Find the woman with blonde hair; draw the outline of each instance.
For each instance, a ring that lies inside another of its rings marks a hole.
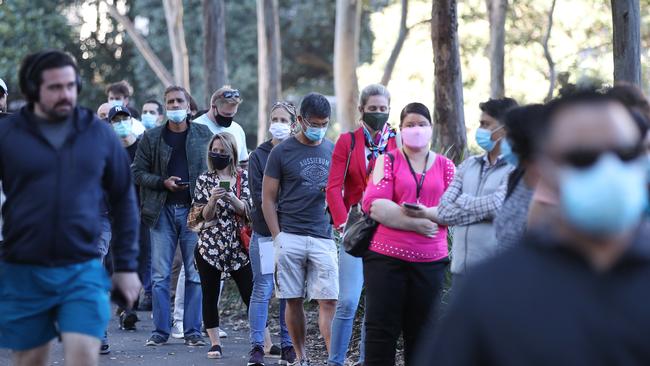
[[[218,300],[222,274],[227,273],[235,281],[242,299],[248,308],[251,295],[253,282],[250,261],[240,237],[240,229],[247,218],[251,204],[247,172],[237,167],[237,151],[235,139],[231,134],[224,132],[214,135],[208,146],[207,161],[208,171],[198,177],[192,205],[191,225],[200,227],[198,244],[195,253],[195,261],[200,276],[202,292],[202,313],[205,327],[211,342],[208,358],[220,358],[222,354],[218,330],[219,322]]]

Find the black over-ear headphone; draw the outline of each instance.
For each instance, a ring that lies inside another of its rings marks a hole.
[[[73,67],[76,75],[75,80],[78,94],[82,88],[81,78],[80,77],[78,68],[72,57],[59,50],[48,50],[36,53],[32,58],[31,62],[26,66],[26,70],[21,73],[20,85],[23,92],[29,101],[38,101],[39,99],[40,75],[36,75],[40,73],[45,65],[47,60],[54,56],[63,56],[70,59],[70,64],[69,65]]]

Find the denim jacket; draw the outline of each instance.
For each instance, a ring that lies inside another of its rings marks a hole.
[[[145,132],[139,144],[132,166],[133,175],[136,183],[140,188],[140,204],[142,221],[152,228],[157,222],[161,211],[167,199],[168,190],[164,186],[164,182],[168,177],[167,168],[172,152],[172,148],[164,142],[162,135],[163,128],[167,128],[166,124]],[[188,123],[189,130],[186,141],[186,150],[190,183],[190,195],[193,196],[196,180],[200,174],[207,170],[206,158],[207,154],[207,146],[213,135],[207,127],[199,124]]]

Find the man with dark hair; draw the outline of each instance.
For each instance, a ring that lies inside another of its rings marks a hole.
[[[155,127],[159,125],[163,122],[164,117],[162,104],[155,99],[151,99],[146,101],[143,105],[142,110],[141,120],[144,126],[147,130]]]
[[[500,144],[506,133],[504,129],[503,118],[508,110],[518,105],[514,99],[506,98],[502,99],[491,99],[479,105],[482,112],[480,118],[480,126],[476,134],[476,142],[486,153],[482,155],[469,157],[459,167],[452,182],[442,197],[438,209],[438,218],[450,226],[456,226],[453,237],[451,271],[454,276],[454,282],[458,283],[471,267],[493,255],[497,250],[493,221],[505,198],[508,176],[513,168],[501,157]]]
[[[642,215],[648,199],[646,188],[647,161],[642,146],[642,137],[631,110],[614,97],[590,89],[559,97],[547,106],[548,131],[541,137],[540,172],[559,193],[558,215],[549,218],[549,225],[540,230],[533,230],[514,249],[475,269],[452,299],[446,315],[418,365],[429,365],[432,357],[438,365],[650,365],[650,349],[646,346],[650,331],[650,294],[647,289],[650,278],[650,224]]]
[[[125,80],[121,80],[121,81],[114,83],[108,85],[106,89],[107,99],[110,107],[119,106],[128,108],[133,119],[133,130],[136,136],[140,136],[145,130],[145,126],[140,122],[140,114],[138,110],[129,104],[133,91],[132,86]]]
[[[332,237],[332,229],[329,216],[325,210],[325,191],[334,144],[325,137],[331,112],[330,104],[324,96],[316,93],[310,93],[302,100],[298,122],[303,130],[273,148],[268,159],[262,186],[262,210],[276,247],[276,293],[278,298],[287,300],[285,315],[288,329],[301,366],[309,364],[305,345],[305,321],[303,305],[305,294],[308,298],[317,300],[319,304],[319,328],[329,351],[332,321],[338,296],[338,276],[337,249]]]
[[[198,239],[197,234],[188,229],[187,220],[197,176],[207,170],[206,159],[207,144],[213,135],[207,127],[189,122],[189,95],[182,87],[172,86],[167,88],[164,94],[167,122],[162,125],[149,130],[144,134],[138,146],[132,168],[136,183],[140,187],[141,199],[141,219],[150,229],[152,268],[152,285],[154,330],[146,345],[157,346],[166,343],[171,331],[170,280],[172,264],[177,245],[180,246],[185,270],[184,325],[185,344],[189,346],[204,346],[205,342],[201,335],[201,292],[199,276],[194,263],[194,252]]]
[[[121,81],[110,84],[106,87],[107,100],[111,107],[118,106],[129,108],[130,112],[137,118],[139,118],[139,113],[130,106],[129,105],[130,98],[132,95],[132,88],[130,84],[125,80],[121,80]]]
[[[131,307],[136,298],[140,287],[136,272],[137,207],[126,153],[108,124],[96,118],[91,110],[77,106],[77,97],[81,86],[77,67],[72,57],[62,51],[50,50],[26,56],[19,73],[20,87],[29,104],[0,123],[0,180],[7,195],[7,203],[3,208],[5,223],[3,230],[4,239],[0,264],[0,347],[13,349],[15,365],[46,365],[50,341],[58,336],[62,339],[66,363],[77,365],[97,365],[101,339],[108,324],[110,313],[108,294],[110,283],[99,259],[100,207],[102,199],[106,196],[111,208],[114,258],[113,292],[120,295],[124,307]]]

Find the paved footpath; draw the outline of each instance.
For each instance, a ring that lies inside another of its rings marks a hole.
[[[167,344],[159,347],[144,347],[145,341],[150,335],[153,325],[150,316],[151,312],[138,312],[140,322],[137,322],[137,331],[119,331],[117,319],[114,315],[109,326],[109,338],[111,349],[111,354],[100,356],[100,365],[104,366],[123,365],[148,366],[189,366],[212,365],[242,366],[247,364],[250,347],[248,340],[248,328],[234,330],[225,325],[224,329],[228,334],[228,338],[222,339],[222,346],[224,350],[224,358],[217,360],[207,359],[206,354],[209,347],[186,347],[181,340],[171,338]],[[50,365],[63,366],[64,362],[61,344],[56,342],[50,354]],[[0,352],[0,365],[10,365],[11,354],[3,348]],[[278,359],[267,358],[267,365],[276,365]]]

